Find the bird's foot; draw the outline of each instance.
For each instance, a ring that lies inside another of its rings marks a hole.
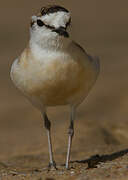
[[[65,166],[66,171],[67,170],[71,170],[72,168],[73,167]]]
[[[68,170],[73,170],[76,169],[72,166],[69,167],[65,166],[65,169]]]
[[[48,168],[50,170],[57,170],[56,164],[54,160],[52,163],[49,163]]]

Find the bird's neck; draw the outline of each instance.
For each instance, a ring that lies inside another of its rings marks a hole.
[[[32,36],[30,39],[29,44],[30,49],[38,49],[44,51],[66,51],[64,50],[68,49],[69,44],[71,43],[71,39],[69,38],[62,37],[58,36],[51,36],[53,37],[46,36],[42,38],[37,38]]]

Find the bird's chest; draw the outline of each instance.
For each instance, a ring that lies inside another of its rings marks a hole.
[[[16,69],[14,69],[14,73],[16,78],[18,78],[17,80],[28,89],[32,91],[33,91],[44,88],[47,89],[52,87],[65,86],[66,83],[70,82],[74,83],[73,82],[77,80],[78,74],[82,73],[82,66],[73,60],[71,59],[61,60],[61,58],[50,59],[52,60],[43,61],[31,60],[27,62],[28,61],[23,61],[18,64]],[[21,78],[22,80],[22,81],[20,80]]]
[[[82,89],[84,90],[86,82],[87,82],[88,86],[92,79],[92,72],[90,66],[84,62],[80,61],[77,61],[71,58],[61,59],[61,57],[58,58],[54,58],[46,61],[39,61],[32,59],[28,61],[23,60],[17,63],[13,69],[12,73],[13,79],[14,82],[19,89],[26,94],[30,95],[28,96],[33,96],[41,98],[47,102],[51,102],[48,104],[55,104],[57,103],[53,101],[57,101],[58,105],[65,101],[65,104],[69,98],[75,94],[79,93]]]

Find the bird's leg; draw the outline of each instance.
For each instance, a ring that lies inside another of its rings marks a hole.
[[[50,160],[49,165],[50,168],[52,168],[56,169],[56,164],[53,157],[52,145],[51,138],[51,130],[50,132],[51,127],[51,123],[48,118],[46,113],[44,111],[43,113],[44,121],[44,125],[46,129],[48,138],[48,142],[49,156]]]
[[[68,144],[67,154],[66,163],[66,169],[69,169],[69,163],[71,150],[72,140],[74,133],[74,121],[75,111],[74,107],[72,107],[71,114],[70,123],[69,130],[68,135],[69,133]]]

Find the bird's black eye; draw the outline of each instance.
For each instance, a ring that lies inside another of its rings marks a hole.
[[[37,20],[37,25],[41,27],[42,26],[45,24],[40,20]]]

